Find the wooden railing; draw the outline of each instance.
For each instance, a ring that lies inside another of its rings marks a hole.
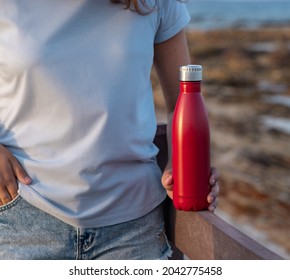
[[[166,229],[169,240],[174,250],[173,259],[183,259],[185,255],[188,259],[210,260],[214,259],[223,260],[249,260],[260,259],[275,260],[283,258],[261,245],[226,222],[216,215],[208,211],[194,212],[176,211],[172,205],[172,203],[169,198],[165,204],[165,217]],[[156,136],[154,141],[160,150],[157,158],[159,166],[163,170],[165,167],[167,160],[166,124],[158,124]]]

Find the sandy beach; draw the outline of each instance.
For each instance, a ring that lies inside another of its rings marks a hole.
[[[279,254],[286,259],[290,259],[290,114],[290,27],[274,27],[251,30],[229,29],[218,31],[187,31],[188,40],[192,62],[203,66],[204,79],[203,86],[203,95],[207,106],[211,129],[211,141],[212,165],[218,167],[221,174],[221,187],[220,202],[216,213],[250,236]],[[161,122],[166,121],[164,103],[159,85],[153,72],[153,84],[157,118]]]

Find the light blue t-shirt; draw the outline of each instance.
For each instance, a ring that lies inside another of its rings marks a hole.
[[[159,0],[156,8],[149,14],[145,16],[126,10],[122,4],[113,4],[108,0],[0,0],[0,143],[6,146],[19,160],[33,180],[32,184],[28,186],[19,183],[19,194],[30,203],[71,225],[81,227],[92,227],[109,225],[127,221],[144,215],[162,202],[166,194],[160,182],[161,173],[156,163],[155,157],[158,151],[152,142],[156,131],[156,123],[150,76],[153,59],[153,46],[168,39],[185,27],[190,19],[184,4],[175,0]]]

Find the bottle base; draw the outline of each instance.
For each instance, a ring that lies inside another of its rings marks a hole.
[[[207,198],[196,198],[188,197],[190,198],[180,197],[174,197],[173,199],[173,203],[174,207],[178,210],[189,211],[198,211],[207,210],[209,205],[208,201],[207,203]]]

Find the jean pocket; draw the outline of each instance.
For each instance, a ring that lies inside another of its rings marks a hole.
[[[20,195],[17,195],[13,200],[6,204],[0,206],[0,212],[6,211],[6,210],[10,209],[16,205],[21,199]]]

